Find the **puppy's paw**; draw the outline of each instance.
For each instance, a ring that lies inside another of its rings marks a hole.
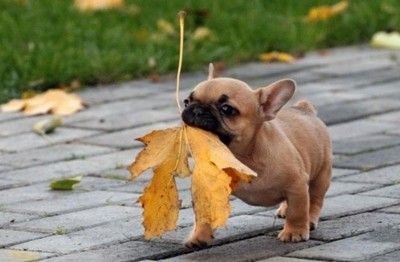
[[[281,204],[277,210],[275,211],[275,215],[280,218],[286,218],[286,214],[287,206],[286,204]]]
[[[318,225],[318,222],[310,222],[310,231],[312,231],[316,229],[317,229]]]
[[[205,247],[211,244],[214,237],[213,238],[213,233],[212,229],[208,226],[203,226],[193,230],[193,231],[185,242],[184,244],[187,248],[191,248],[200,247],[200,248]]]
[[[305,241],[309,239],[309,230],[307,229],[289,229],[285,228],[278,234],[278,238],[280,241],[287,242],[296,242]]]

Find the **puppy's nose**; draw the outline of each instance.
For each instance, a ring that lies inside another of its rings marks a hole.
[[[198,116],[199,115],[200,115],[204,113],[204,109],[202,107],[196,106],[198,107],[194,107],[192,111],[194,115]]]

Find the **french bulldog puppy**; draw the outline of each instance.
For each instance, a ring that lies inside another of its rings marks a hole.
[[[200,128],[216,134],[238,159],[255,171],[259,175],[250,183],[241,183],[233,194],[250,205],[263,206],[273,206],[281,203],[276,213],[280,217],[286,219],[283,229],[278,235],[278,239],[285,242],[294,242],[309,240],[309,232],[317,227],[324,198],[330,184],[332,165],[332,157],[331,140],[326,126],[317,116],[317,111],[311,103],[305,100],[300,101],[292,107],[282,108],[294,94],[296,83],[292,80],[286,79],[275,82],[266,87],[253,90],[245,83],[239,80],[230,78],[214,78],[213,67],[210,63],[208,80],[199,83],[184,102],[185,108],[182,113],[182,120],[188,125]],[[185,243],[187,247],[204,246],[210,244],[213,238],[213,232],[209,224],[196,224],[191,234]]]

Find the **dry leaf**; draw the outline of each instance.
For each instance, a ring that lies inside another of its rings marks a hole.
[[[398,32],[393,32],[389,33],[385,32],[376,32],[372,37],[371,44],[373,47],[380,48],[400,49],[400,33]]]
[[[60,190],[62,191],[73,190],[74,185],[80,183],[82,179],[82,176],[74,176],[76,177],[64,178],[57,180],[52,181],[49,186],[52,190]]]
[[[197,222],[209,223],[214,229],[225,224],[230,212],[229,196],[233,188],[241,181],[249,182],[255,173],[235,158],[226,146],[212,133],[187,126],[154,131],[137,140],[144,143],[146,147],[140,152],[130,167],[131,176],[132,180],[151,167],[154,171],[153,178],[140,200],[144,210],[144,219],[145,235],[147,239],[160,235],[166,231],[175,229],[180,205],[174,175],[188,176],[190,172],[187,158],[190,147],[195,164],[193,172],[192,185],[192,197]]]
[[[69,115],[83,109],[83,103],[80,97],[74,94],[69,94],[62,90],[56,89],[50,89],[44,93],[40,94],[28,99],[17,100],[13,100],[1,106],[3,112],[23,111],[23,113],[27,115],[31,115],[44,114],[50,112],[57,115]]]
[[[260,55],[259,54],[259,59],[264,62],[275,62],[275,61],[287,63],[293,63],[295,60],[295,58],[291,55],[287,53],[274,51],[275,52],[264,53]]]
[[[305,17],[306,21],[311,22],[321,21],[322,20],[326,20],[339,14],[344,12],[348,7],[348,2],[346,1],[341,1],[331,6],[322,6],[314,7],[310,9],[306,18]]]
[[[57,128],[63,125],[64,122],[62,117],[56,116],[49,119],[45,119],[34,124],[32,128],[33,132],[43,136],[44,135],[51,133]]]
[[[117,8],[121,8],[124,4],[124,0],[75,0],[75,6],[78,10],[82,11],[95,10],[103,10]]]

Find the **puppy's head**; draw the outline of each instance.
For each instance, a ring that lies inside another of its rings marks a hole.
[[[293,95],[295,88],[295,82],[291,80],[284,80],[278,81],[266,87],[253,90],[245,83],[239,80],[231,78],[213,78],[213,66],[210,64],[209,78],[196,86],[187,99],[184,100],[185,108],[182,113],[182,118],[185,123],[214,133],[219,136],[220,140],[228,145],[233,142],[240,143],[248,143],[255,135],[257,131],[264,122],[274,119],[277,113],[282,107]]]

